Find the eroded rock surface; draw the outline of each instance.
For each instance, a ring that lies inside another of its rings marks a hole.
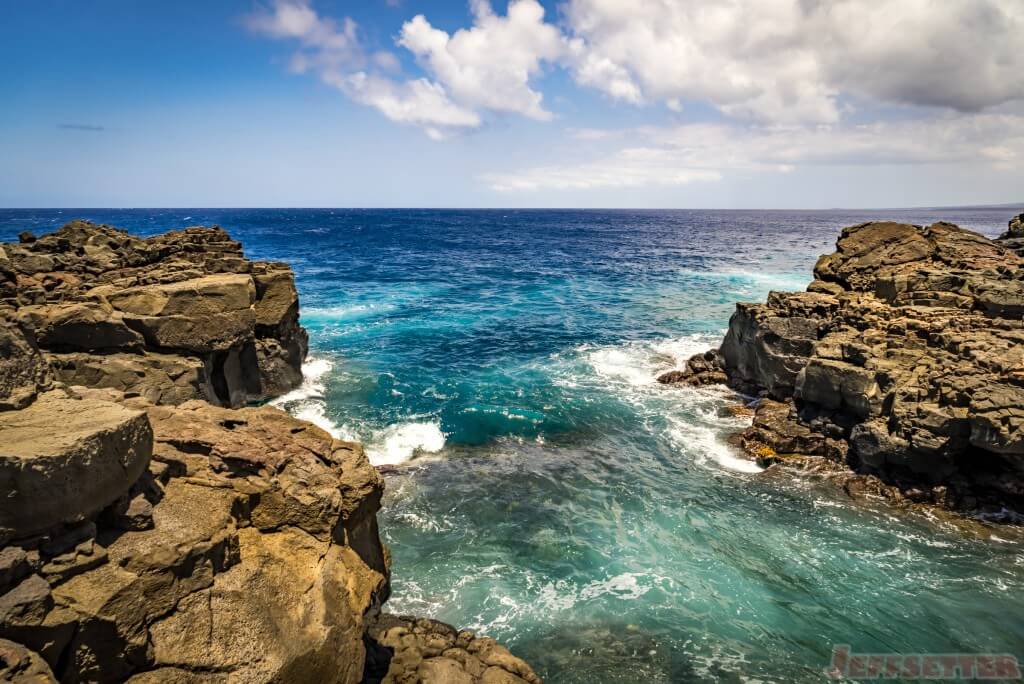
[[[53,233],[0,246],[0,321],[0,345],[35,344],[46,354],[55,379],[70,384],[115,388],[172,404],[196,398],[227,406],[239,406],[274,396],[298,386],[307,346],[306,332],[299,324],[298,299],[291,270],[286,264],[248,261],[240,245],[218,227],[195,227],[143,239],[108,226],[75,220]],[[15,325],[31,337],[28,343],[17,342]],[[13,392],[4,386],[4,369],[0,365],[0,394]]]
[[[1010,520],[1013,510],[1024,510],[1024,262],[1012,243],[1024,230],[1022,216],[1014,218],[1007,233],[995,241],[944,222],[925,227],[887,222],[862,224],[842,230],[835,253],[819,258],[807,293],[771,292],[765,304],[739,304],[717,357],[730,385],[743,393],[762,397],[751,428],[741,437],[748,450],[766,464],[818,457],[874,477],[917,500]],[[674,380],[699,384],[703,379],[687,367]]]
[[[74,524],[88,519],[112,503],[133,485],[148,465],[152,449],[152,430],[144,414],[111,402],[88,399],[72,399],[61,391],[44,393],[24,410],[0,412],[0,493],[0,540],[47,531],[61,524]]]
[[[367,684],[417,684],[421,682],[452,684],[540,684],[541,680],[526,663],[490,638],[476,636],[470,631],[456,629],[439,621],[384,614],[376,619],[367,631],[368,653]]]
[[[0,635],[39,653],[62,682],[164,680],[164,676],[203,676],[202,681],[233,682],[295,681],[358,682],[363,677],[365,621],[387,597],[388,561],[375,524],[384,483],[357,444],[345,443],[275,408],[225,409],[198,400],[168,407],[110,390],[78,388],[44,394],[26,410],[1,413],[0,434],[21,459],[54,452],[73,464],[52,463],[20,473],[32,486],[4,488],[24,497],[3,514],[16,535],[0,554],[7,586],[0,598]],[[102,480],[101,495],[91,495],[88,479],[100,480],[107,459],[134,453],[133,468]],[[41,437],[34,418],[59,410],[67,428]],[[84,491],[59,491],[59,475]],[[46,478],[51,496],[40,496],[40,478]],[[114,449],[119,439],[136,450]],[[117,431],[136,431],[131,440]]]

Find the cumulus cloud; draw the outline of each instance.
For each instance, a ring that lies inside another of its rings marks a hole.
[[[452,35],[433,27],[424,15],[418,15],[404,24],[398,43],[416,55],[423,65],[448,91],[455,100],[466,106],[497,111],[515,112],[535,119],[550,120],[551,114],[542,107],[542,94],[530,87],[530,79],[538,74],[544,61],[553,62],[562,56],[566,48],[564,38],[558,29],[544,21],[544,8],[535,0],[511,0],[505,17],[496,15],[488,0],[471,0],[471,6],[474,22],[471,28],[458,30]]]
[[[569,0],[565,12],[572,39],[572,68],[577,81],[628,102],[698,100],[712,104],[728,115],[778,123],[835,123],[843,112],[842,95],[912,105],[937,106],[972,112],[1024,97],[1024,52],[1019,47],[1019,37],[1024,31],[1024,4],[1017,0],[748,0],[674,2],[663,0],[625,3],[614,0]]]
[[[404,24],[396,43],[416,56],[428,76],[401,81],[387,75],[401,70],[395,54],[384,50],[370,53],[360,40],[358,25],[349,18],[338,21],[319,15],[306,0],[278,0],[247,18],[249,29],[271,37],[298,41],[299,47],[289,62],[292,70],[299,73],[312,72],[359,103],[372,106],[393,121],[419,125],[433,138],[441,139],[454,130],[477,128],[483,123],[483,111],[512,112],[543,121],[553,117],[542,105],[543,95],[529,84],[541,71],[543,63],[558,60],[566,53],[566,41],[559,29],[544,21],[544,8],[535,0],[511,0],[506,16],[497,15],[487,0],[472,0],[473,26],[450,34],[432,26],[425,16],[419,14]]]
[[[705,103],[720,111],[725,121],[762,141],[779,139],[770,127],[801,127],[800,140],[816,139],[806,127],[827,126],[825,137],[838,136],[848,145],[857,135],[846,121],[885,117],[885,107],[907,108],[899,117],[933,117],[944,127],[951,111],[966,119],[981,111],[1008,111],[1006,103],[1024,100],[1024,56],[1019,37],[1024,34],[1024,3],[1020,0],[618,0],[562,0],[557,24],[537,0],[509,0],[504,15],[487,0],[469,0],[471,25],[451,32],[436,27],[424,13],[405,22],[389,49],[371,51],[351,18],[334,19],[318,14],[309,0],[268,0],[273,3],[248,18],[249,28],[267,36],[298,43],[289,65],[294,72],[313,73],[355,101],[373,107],[395,122],[419,126],[435,139],[483,125],[491,113],[512,113],[543,121],[554,117],[537,85],[546,68],[566,69],[578,85],[599,90],[613,99],[637,106],[658,103],[685,116],[691,103]],[[412,77],[404,76],[394,49],[408,50],[423,72]],[[981,146],[995,151],[1005,146],[989,139]]]
[[[421,125],[430,137],[440,140],[446,136],[446,129],[465,127],[473,128],[481,125],[480,117],[474,112],[452,103],[442,87],[425,79],[418,79],[400,82],[363,72],[345,75],[329,74],[325,75],[327,82],[337,87],[358,102],[375,107],[390,119],[397,122]]]
[[[477,113],[452,101],[443,86],[425,79],[395,80],[385,74],[399,70],[398,58],[386,51],[370,52],[361,42],[357,24],[350,17],[339,21],[319,15],[306,0],[277,0],[271,5],[246,18],[250,30],[276,38],[298,41],[299,47],[290,60],[291,69],[299,73],[312,72],[318,74],[323,82],[338,89],[357,102],[374,108],[393,121],[421,126],[432,138],[441,139],[454,129],[478,127],[481,121]]]
[[[737,172],[787,173],[805,166],[858,166],[904,164],[984,164],[1006,169],[1024,169],[1024,116],[981,114],[969,116],[950,116],[937,119],[884,122],[860,125],[818,126],[739,126],[725,123],[684,125],[675,127],[652,127],[614,133],[631,138],[629,145],[612,154],[582,163],[538,167],[509,172],[493,173],[483,177],[492,189],[506,192],[545,189],[589,189],[653,185],[682,185],[698,181],[715,181]],[[590,132],[587,139],[599,139]]]

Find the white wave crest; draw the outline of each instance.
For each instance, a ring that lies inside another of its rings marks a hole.
[[[338,425],[327,415],[324,395],[325,389],[324,380],[333,367],[333,363],[325,358],[309,357],[302,367],[303,381],[299,387],[271,401],[271,405],[286,410],[294,417],[314,424],[327,432],[337,439],[355,441],[356,437],[348,430]]]
[[[581,356],[592,369],[596,379],[606,388],[635,406],[656,423],[664,420],[665,428],[663,434],[681,453],[691,455],[698,464],[709,464],[734,472],[755,473],[763,471],[757,464],[740,456],[724,440],[724,432],[749,426],[749,418],[731,418],[720,415],[721,406],[733,399],[730,391],[718,386],[701,387],[677,386],[669,389],[657,384],[657,377],[664,372],[683,367],[688,359],[715,346],[722,336],[711,334],[695,334],[677,338],[653,341],[636,341],[616,346],[595,348],[580,347]]]
[[[373,465],[395,465],[409,460],[417,453],[437,453],[445,447],[446,438],[438,422],[410,422],[396,424],[376,432],[367,447],[367,455]]]
[[[711,427],[701,425],[670,418],[670,426],[667,431],[669,438],[679,445],[698,454],[697,463],[706,463],[709,458],[722,467],[728,470],[744,473],[758,473],[764,470],[754,462],[737,456],[734,449],[724,443]]]
[[[581,348],[585,353],[585,357],[598,376],[636,386],[649,385],[655,383],[658,376],[666,371],[682,367],[690,357],[709,349],[721,339],[719,335],[695,334],[678,338],[648,342],[632,342],[613,347],[604,347],[593,349]]]

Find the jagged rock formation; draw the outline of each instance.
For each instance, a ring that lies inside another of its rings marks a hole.
[[[999,242],[944,222],[925,227],[893,223],[867,223],[842,230],[835,253],[819,258],[807,293],[771,292],[765,304],[738,304],[718,355],[699,359],[704,364],[712,357],[733,388],[761,398],[751,428],[742,435],[742,444],[765,464],[781,461],[807,466],[809,456],[842,464],[856,472],[881,478],[887,498],[926,502],[966,511],[984,510],[994,517],[1007,516],[1006,508],[1024,510],[1024,260],[1010,248],[1023,226],[1018,216]],[[704,375],[688,369],[667,380],[702,383]]]
[[[1016,251],[1019,255],[1024,256],[1024,212],[1010,220],[1007,230],[996,239],[1004,245]]]
[[[3,554],[5,586],[0,588],[0,635],[40,653],[63,682],[120,681],[297,681],[358,682],[364,669],[364,618],[377,610],[387,595],[388,561],[375,524],[384,483],[357,445],[339,442],[321,430],[272,408],[222,409],[200,401],[165,407],[112,390],[74,389],[45,392],[27,409],[0,415],[18,427],[0,423],[0,435],[16,437],[15,447],[2,446],[5,464],[11,457],[34,460],[41,467],[21,469],[30,487],[6,489],[20,496],[0,511],[7,538]],[[68,434],[25,414],[77,417]],[[119,472],[104,470],[106,462],[119,456],[132,466]],[[94,483],[80,492],[60,490]]]
[[[338,441],[320,429],[272,407],[229,408],[295,385],[306,344],[291,272],[285,265],[249,263],[223,230],[197,228],[140,241],[112,228],[75,222],[46,237],[22,236],[22,245],[0,250],[0,680],[22,682],[344,682],[539,682],[529,667],[489,640],[458,632],[453,639],[414,620],[406,634],[381,629],[380,608],[389,595],[390,557],[376,529],[384,482],[357,444]]]
[[[0,314],[29,330],[49,361],[55,379],[68,383],[111,388],[142,395],[156,402],[174,403],[199,398],[224,406],[239,406],[285,392],[301,382],[301,364],[306,354],[307,336],[298,322],[298,299],[291,270],[286,264],[248,261],[240,245],[219,228],[194,227],[141,240],[109,226],[74,220],[55,232],[38,238],[23,232],[20,244],[0,244]]]
[[[390,615],[382,615],[370,625],[367,633],[368,653],[367,684],[415,684],[419,682],[434,682],[448,684],[539,684],[541,680],[526,663],[489,638],[478,638],[471,632],[454,628],[438,621]]]

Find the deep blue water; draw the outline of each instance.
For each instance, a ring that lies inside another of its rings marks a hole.
[[[305,386],[278,403],[344,437],[363,440],[374,462],[389,466],[382,531],[395,556],[391,610],[431,616],[497,637],[533,663],[548,682],[820,682],[833,643],[871,652],[1024,652],[1024,548],[997,538],[976,539],[919,518],[848,502],[838,492],[797,479],[758,474],[725,444],[725,437],[745,422],[720,415],[732,398],[725,390],[661,387],[653,378],[720,339],[735,300],[761,300],[770,289],[802,289],[817,255],[830,251],[841,226],[883,217],[925,224],[943,218],[994,236],[1014,212],[1005,209],[811,212],[635,211],[191,210],[0,210],[0,241],[21,231],[54,229],[72,217],[85,217],[148,235],[184,225],[219,223],[244,242],[248,256],[289,261],[296,271],[312,353]]]

